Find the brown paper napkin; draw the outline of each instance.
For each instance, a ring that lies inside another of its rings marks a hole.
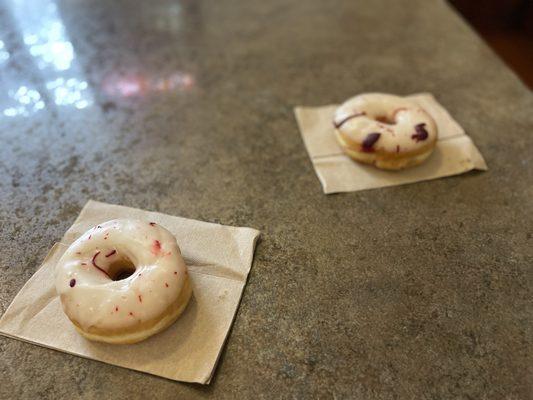
[[[53,246],[42,265],[23,287],[0,320],[0,334],[69,353],[175,380],[205,384],[210,382],[221,351],[236,313],[251,265],[255,246],[260,231],[249,228],[238,228],[203,222],[125,207],[89,201],[73,225],[66,233],[61,241]],[[69,245],[90,227],[114,218],[136,218],[158,223],[173,233],[176,237],[189,270],[193,291],[191,300],[182,316],[168,329],[142,342],[132,345],[111,345],[92,342],[85,339],[77,333],[63,312],[54,285],[54,270],[56,263]]]
[[[316,173],[326,194],[344,192],[399,185],[459,174],[475,169],[480,170],[488,170],[487,166],[482,156],[470,138],[465,133],[463,129],[436,100],[431,94],[424,93],[406,97],[421,105],[436,121],[439,134],[439,138],[433,154],[420,166],[400,171],[384,171],[371,166],[358,163],[345,155],[335,138],[332,122],[337,105],[331,105],[319,107],[296,107],[294,111],[302,137]]]

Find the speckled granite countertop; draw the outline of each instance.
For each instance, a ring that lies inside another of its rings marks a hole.
[[[1,399],[114,398],[199,398],[524,399],[533,397],[532,316],[533,95],[443,1],[239,1],[128,2],[43,0],[39,2],[4,1],[0,7],[0,313],[4,310],[89,198],[220,223],[255,227],[263,232],[243,300],[213,383],[209,386],[182,384],[0,337],[0,395]],[[356,93],[377,90],[401,94],[432,91],[466,129],[487,160],[491,171],[386,189],[327,196],[323,195],[292,116],[292,106],[336,103]]]

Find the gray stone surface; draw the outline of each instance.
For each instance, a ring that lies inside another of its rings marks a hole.
[[[251,226],[263,232],[243,300],[213,383],[209,386],[182,384],[0,337],[0,399],[113,398],[199,398],[524,399],[533,397],[532,323],[533,95],[443,1],[434,0],[312,1],[214,1],[152,2],[64,1],[56,4],[43,0],[26,7],[7,1],[0,5],[0,161],[0,313],[4,310],[89,198],[220,223]],[[323,195],[299,135],[291,110],[294,105],[318,105],[341,101],[356,93],[376,90],[401,94],[432,91],[469,133],[486,158],[490,171],[398,187],[329,196]],[[38,47],[47,41],[56,47]]]

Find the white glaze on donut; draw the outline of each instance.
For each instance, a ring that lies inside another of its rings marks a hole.
[[[99,225],[89,230],[72,244],[60,259],[56,267],[56,289],[61,298],[64,312],[84,330],[94,327],[105,330],[130,329],[141,323],[159,318],[178,297],[186,281],[187,269],[174,236],[164,228],[152,222],[124,219],[117,219]],[[126,263],[135,266],[135,272],[125,279],[113,281],[111,276],[117,272],[117,267]]]
[[[419,106],[413,102],[404,98],[388,94],[370,93],[354,97],[346,101],[336,110],[334,118],[334,125],[346,141],[358,146],[361,152],[380,152],[392,154],[397,153],[417,153],[437,140],[437,129],[433,118]]]

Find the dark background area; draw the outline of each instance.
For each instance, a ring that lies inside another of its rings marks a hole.
[[[533,88],[533,0],[449,0],[451,3],[488,43],[509,66],[516,72],[529,88]]]

